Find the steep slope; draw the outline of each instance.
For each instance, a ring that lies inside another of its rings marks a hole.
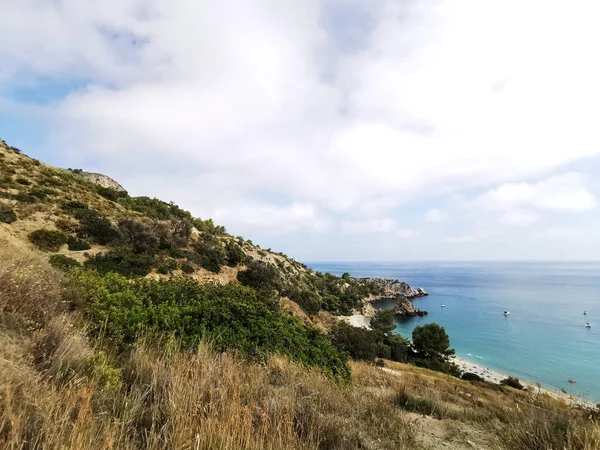
[[[385,317],[378,317],[381,327],[368,331],[340,325],[334,317],[362,306],[363,299],[390,294],[381,283],[312,272],[299,262],[229,234],[210,220],[195,218],[175,205],[144,197],[131,197],[124,191],[94,183],[78,172],[46,166],[0,141],[0,448],[265,449],[532,448],[592,449],[600,446],[598,411],[571,407],[547,396],[474,381],[470,382],[410,365],[378,360],[381,369],[371,362],[384,353],[407,361],[413,350],[405,340],[385,333]],[[443,370],[449,369],[443,359],[420,357],[412,362]],[[349,361],[345,350],[357,352],[369,362]]]

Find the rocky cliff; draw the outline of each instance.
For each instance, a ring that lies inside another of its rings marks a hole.
[[[97,184],[106,188],[111,188],[120,191],[126,191],[118,182],[111,178],[105,175],[97,173],[85,172],[81,172],[80,175],[87,180],[93,183]]]

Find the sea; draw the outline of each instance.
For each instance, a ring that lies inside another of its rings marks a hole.
[[[314,262],[306,264],[316,271],[327,272],[338,275],[348,272],[354,277],[378,277],[396,279],[406,282],[414,288],[423,287],[430,296],[412,300],[415,306],[428,312],[428,316],[396,319],[396,332],[409,339],[415,326],[435,322],[445,327],[457,355],[479,364],[555,390],[567,389],[574,396],[600,403],[600,262],[399,262]],[[393,309],[393,302],[375,304],[376,308]],[[591,328],[586,328],[586,322],[591,322]],[[504,317],[504,310],[511,312]],[[566,380],[577,381],[573,385]]]

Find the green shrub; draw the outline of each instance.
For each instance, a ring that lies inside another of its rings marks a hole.
[[[246,256],[244,252],[240,246],[236,243],[231,240],[227,242],[225,250],[226,250],[226,254],[227,264],[232,267],[242,264],[245,260]]]
[[[155,254],[159,251],[161,240],[154,230],[147,224],[133,219],[124,219],[119,222],[118,227],[120,244],[129,246],[133,248],[134,252],[141,253]]]
[[[106,353],[102,351],[96,351],[89,356],[80,369],[80,374],[84,376],[94,383],[94,385],[100,392],[114,389],[119,389],[121,386],[121,369],[113,368],[109,363]]]
[[[288,297],[295,302],[308,314],[313,315],[319,312],[321,308],[321,300],[319,296],[314,292],[306,289],[293,288],[282,291],[282,294]]]
[[[509,376],[509,377],[500,381],[500,384],[504,385],[520,390],[524,390],[525,388],[520,382],[518,378]]]
[[[190,213],[180,208],[173,203],[167,203],[155,198],[143,197],[119,197],[118,202],[128,209],[140,212],[151,218],[159,220],[174,220],[193,219]]]
[[[52,195],[56,194],[56,191],[51,189],[38,189],[40,190],[35,190],[30,192],[29,195],[33,196],[41,200],[43,200],[50,195]]]
[[[362,328],[354,327],[344,322],[340,322],[332,331],[332,341],[336,348],[346,352],[354,359],[360,360],[373,361],[378,355],[379,351],[376,334],[369,330]]]
[[[91,248],[89,244],[85,241],[81,239],[77,238],[73,236],[68,236],[67,241],[68,246],[68,250],[73,251],[81,251],[88,250]]]
[[[265,291],[271,291],[279,286],[280,283],[278,270],[273,266],[260,261],[253,260],[247,265],[247,269],[238,273],[237,277],[238,281],[244,285]]]
[[[100,253],[87,260],[84,264],[85,268],[93,269],[102,274],[115,273],[130,277],[133,276],[145,276],[150,272],[155,263],[154,256],[144,253],[136,253],[129,247],[117,247],[105,253]]]
[[[474,373],[468,372],[464,373],[463,373],[461,377],[463,380],[470,381],[476,381],[480,382],[485,381],[482,377]]]
[[[16,221],[17,220],[17,216],[13,209],[9,205],[1,204],[0,205],[0,222],[10,224]]]
[[[227,256],[224,248],[219,239],[211,235],[202,235],[200,239],[197,243],[194,248],[198,256],[197,260],[195,262],[204,268],[215,273],[219,272],[222,265],[225,265],[227,261]]]
[[[72,268],[81,267],[80,263],[74,259],[64,255],[59,254],[57,255],[52,255],[49,259],[49,263],[54,267],[60,270],[67,271]]]
[[[54,251],[58,251],[62,245],[67,242],[67,236],[63,233],[58,231],[42,229],[39,229],[29,234],[29,240],[35,245],[39,248],[43,250]]]
[[[94,239],[99,245],[105,245],[115,240],[119,237],[119,233],[112,225],[110,221],[101,215],[96,210],[78,208],[80,209],[73,209],[74,217],[78,219],[80,223],[79,233],[81,237]]]
[[[107,187],[101,186],[97,186],[96,189],[97,193],[103,197],[116,203],[120,198],[124,198],[128,197],[128,193],[125,191]]]
[[[17,201],[24,203],[36,203],[40,200],[38,198],[32,195],[23,193],[13,194],[12,198]]]
[[[78,210],[88,209],[87,205],[81,202],[77,201],[69,201],[60,206],[64,211],[69,213],[73,213],[73,211]]]
[[[78,276],[84,311],[91,323],[91,331],[100,334],[117,346],[122,347],[132,343],[142,330],[151,329],[160,334],[177,336],[185,348],[197,345],[202,338],[207,338],[217,350],[234,349],[254,359],[263,360],[271,353],[281,353],[302,364],[319,368],[332,377],[345,381],[349,380],[350,373],[345,354],[335,349],[325,335],[316,329],[305,325],[280,309],[275,299],[258,294],[255,290],[233,283],[224,286],[212,284],[201,286],[194,280],[187,278],[171,280],[129,279],[117,274],[108,274],[103,277],[94,272],[83,272]]]
[[[184,274],[191,274],[195,272],[194,268],[190,265],[188,264],[182,264],[180,268]]]
[[[165,260],[161,262],[160,262],[157,267],[157,271],[161,274],[165,275],[173,271],[178,269],[178,263],[172,260]]]

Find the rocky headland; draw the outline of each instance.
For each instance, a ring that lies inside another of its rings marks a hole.
[[[365,304],[375,303],[381,301],[395,299],[396,304],[393,310],[396,315],[404,317],[424,316],[429,313],[426,311],[421,311],[412,304],[411,300],[429,295],[423,288],[413,288],[407,283],[392,279],[378,278],[357,278],[356,280],[362,283],[371,285],[375,287],[379,294],[373,294],[365,299]]]

